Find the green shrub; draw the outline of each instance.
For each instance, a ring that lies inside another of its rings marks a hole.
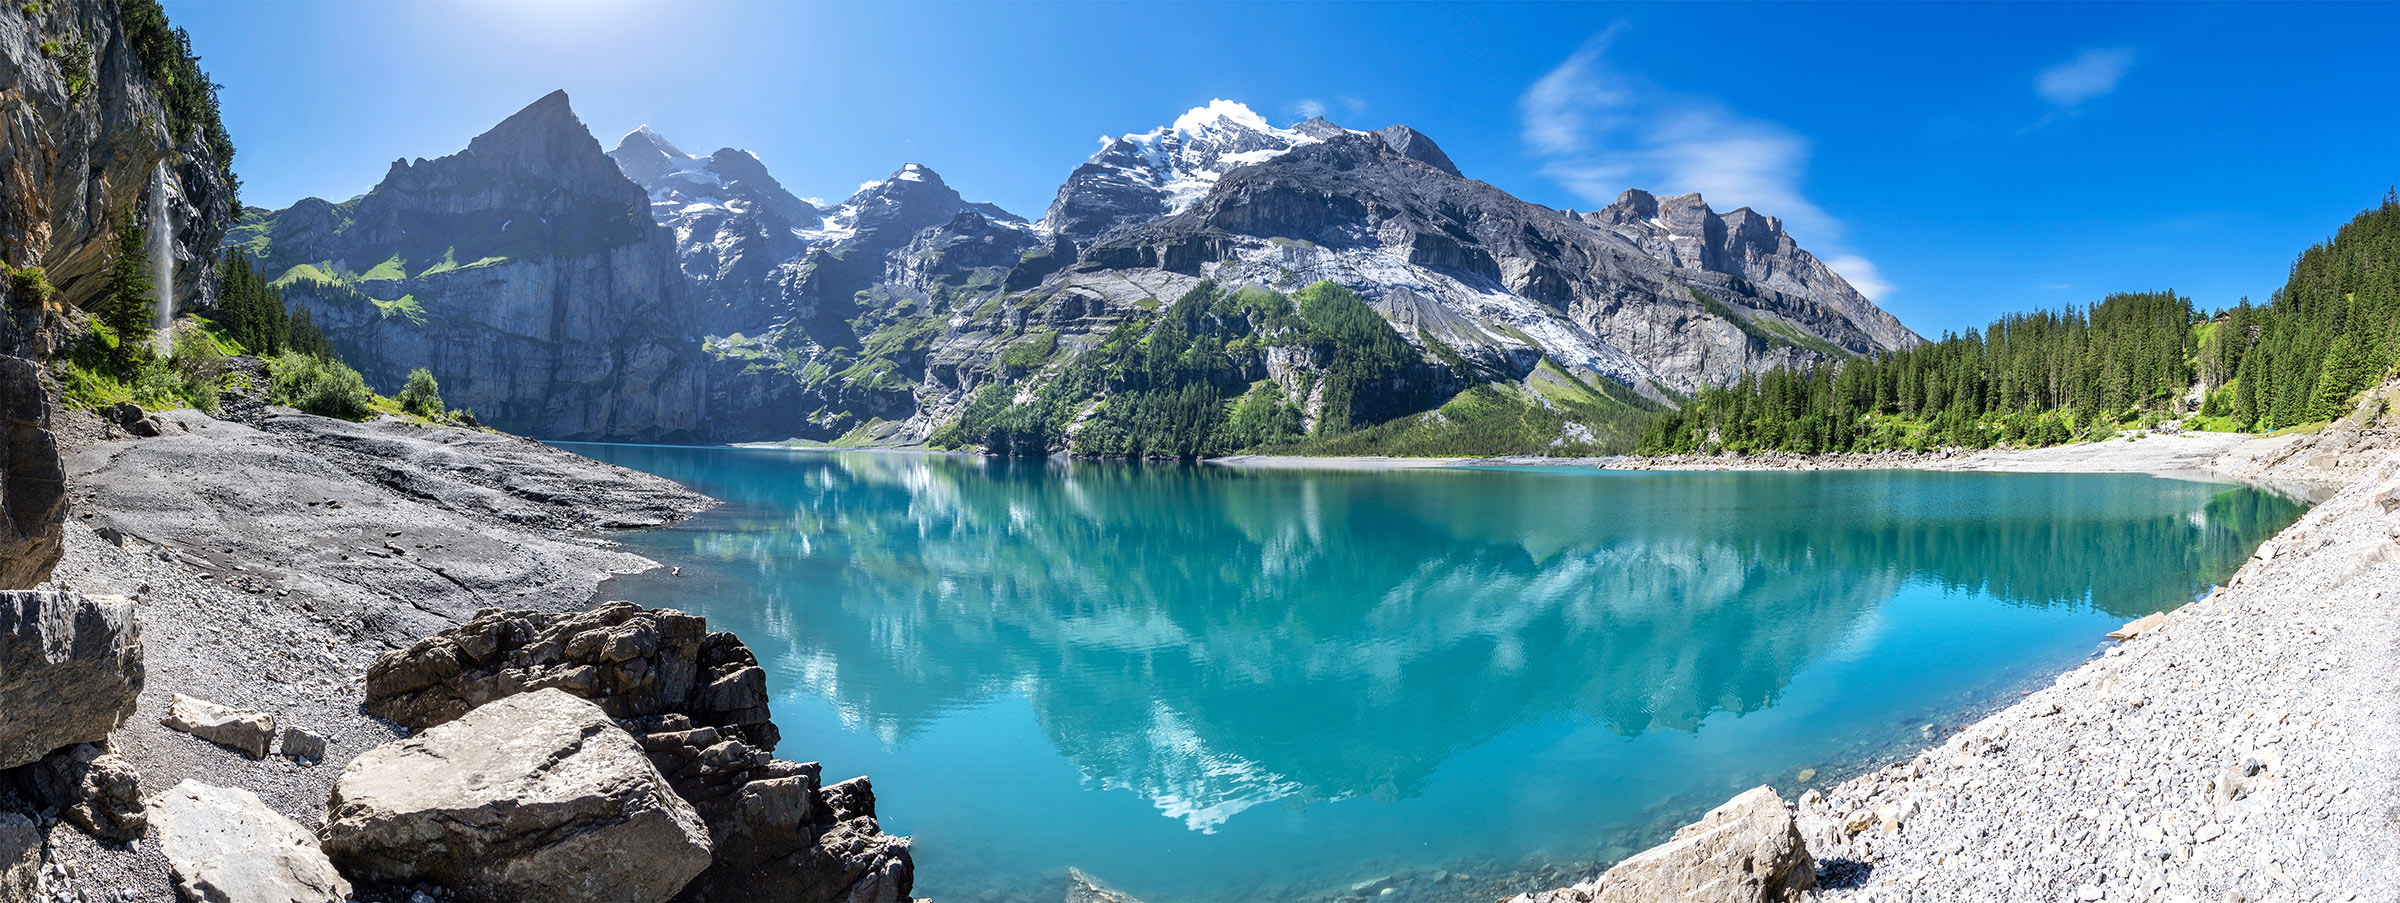
[[[19,267],[0,265],[0,270],[4,270],[9,293],[14,305],[25,308],[37,308],[46,304],[53,297],[54,289],[47,281],[45,272],[41,266]]]
[[[439,383],[428,369],[420,367],[411,372],[398,398],[401,408],[409,413],[428,418],[440,418],[446,410],[439,393]]]
[[[375,395],[357,371],[338,361],[327,360],[293,352],[286,352],[269,363],[274,383],[270,398],[274,403],[285,404],[313,414],[351,420],[363,420],[373,412]]]

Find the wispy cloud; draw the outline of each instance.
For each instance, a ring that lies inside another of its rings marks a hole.
[[[1296,118],[1302,120],[1325,116],[1333,107],[1338,106],[1344,116],[1353,117],[1363,115],[1369,106],[1365,101],[1354,96],[1336,96],[1330,103],[1320,98],[1304,98],[1291,104],[1288,111]]]
[[[1805,137],[1777,123],[1745,115],[1713,100],[1671,92],[1610,67],[1605,56],[1622,25],[1606,30],[1526,89],[1519,99],[1522,140],[1543,162],[1541,172],[1595,205],[1612,202],[1624,189],[1638,187],[1665,193],[1699,192],[1719,211],[1745,206],[1782,219],[1798,240],[1819,250],[1825,262],[1871,300],[1893,290],[1869,259],[1840,245],[1842,224],[1802,192],[1811,145]]]
[[[2135,63],[2135,52],[2130,48],[2087,48],[2071,59],[2039,70],[2034,81],[2035,91],[2042,99],[2063,110],[2072,110],[2087,101],[2113,92]]]

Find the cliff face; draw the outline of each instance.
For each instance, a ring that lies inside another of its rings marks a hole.
[[[573,113],[564,92],[553,92],[480,136],[460,153],[434,160],[399,161],[369,194],[337,205],[309,198],[280,213],[254,211],[236,236],[293,303],[307,307],[339,352],[377,387],[395,390],[413,367],[427,367],[441,380],[446,400],[503,429],[551,439],[690,440],[707,434],[707,377],[690,322],[695,288],[679,269],[673,234],[650,221],[650,199],[621,173]]]
[[[13,266],[42,266],[64,305],[78,306],[98,295],[112,217],[129,214],[149,229],[150,194],[164,190],[171,213],[177,308],[212,305],[218,249],[231,222],[233,189],[222,164],[196,133],[178,142],[169,110],[150,79],[116,2],[11,5],[0,11],[0,257]],[[13,304],[9,324],[0,330],[0,351],[37,357],[53,350],[52,322]]]

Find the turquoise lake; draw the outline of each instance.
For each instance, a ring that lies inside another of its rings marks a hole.
[[[1067,865],[1150,901],[1297,898],[1406,869],[1521,873],[1549,862],[1578,875],[1641,848],[1736,792],[1766,782],[1791,797],[1912,751],[1930,724],[1953,728],[2103,649],[2107,629],[2204,594],[2303,507],[2250,487],[2134,476],[1906,472],[1686,473],[1544,468],[1338,472],[807,450],[575,445],[577,452],[674,479],[727,503],[672,528],[623,537],[636,551],[683,568],[612,580],[603,595],[697,613],[744,638],[769,670],[783,758],[824,761],[828,779],[871,775],[885,830],[914,836],[919,895],[948,901],[1055,900]]]

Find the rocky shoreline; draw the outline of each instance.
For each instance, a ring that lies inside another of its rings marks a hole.
[[[1519,903],[1579,903],[1665,899],[1901,901],[2217,901],[2400,900],[2400,680],[2400,620],[2388,598],[2400,590],[2400,435],[2377,424],[2374,403],[2314,434],[2228,441],[2201,462],[2170,456],[2178,470],[2304,492],[2325,501],[2261,547],[2224,587],[2174,611],[2141,619],[2110,635],[2122,643],[1927,750],[1836,785],[1763,807],[1747,793],[1670,840],[1585,881],[1514,898]],[[1743,469],[1927,467],[1934,469],[2045,469],[2079,461],[2147,473],[2130,456],[2082,451],[1925,457],[1898,455],[1640,461],[1631,467]],[[1778,863],[1809,862],[1814,872],[1808,888],[1759,880],[1768,847]],[[1757,817],[1747,834],[1701,831],[1747,800]],[[1800,847],[1772,842],[1788,831]]]
[[[0,846],[23,849],[24,861],[0,862],[0,899],[24,892],[44,901],[173,901],[181,878],[190,892],[209,892],[170,860],[256,854],[190,847],[227,818],[266,834],[323,831],[337,779],[362,755],[431,725],[363,704],[373,686],[372,665],[487,611],[510,609],[520,620],[586,608],[605,578],[659,566],[615,547],[609,532],[669,524],[715,503],[662,479],[592,461],[536,442],[493,433],[383,420],[353,423],[253,407],[222,421],[189,411],[145,415],[132,425],[76,411],[52,411],[47,425],[61,454],[69,500],[65,524],[52,527],[63,552],[44,584],[59,597],[122,605],[138,702],[107,735],[103,767],[123,770],[130,803],[114,808],[184,826],[120,839],[72,822],[63,806],[0,785],[0,821]],[[818,817],[863,810],[867,848],[889,841],[872,831],[872,797],[860,783],[842,802],[804,805]],[[764,724],[764,686],[754,665],[736,683],[753,685],[758,724],[743,739],[772,750],[773,726]],[[815,793],[815,766],[780,763],[753,778],[801,780]],[[685,715],[661,710],[653,757],[691,753],[657,735]],[[64,752],[20,772],[49,774]],[[739,689],[711,687],[716,700],[740,697]],[[361,884],[361,900],[391,896]]]

